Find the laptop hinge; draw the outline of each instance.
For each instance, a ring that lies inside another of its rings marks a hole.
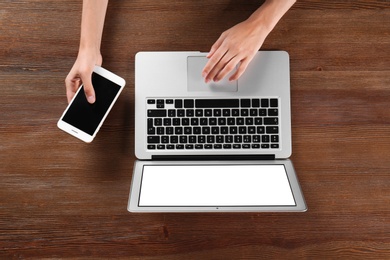
[[[275,160],[275,155],[271,154],[267,154],[265,155],[154,155],[152,156],[152,160]]]

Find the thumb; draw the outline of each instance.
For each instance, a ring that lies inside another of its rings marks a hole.
[[[89,77],[87,76],[86,78],[82,79],[84,88],[84,90],[87,100],[90,104],[93,104],[95,101],[96,100],[94,88],[93,87],[91,77],[92,79],[92,75],[90,73]]]

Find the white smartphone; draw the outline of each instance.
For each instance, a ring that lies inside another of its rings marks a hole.
[[[121,92],[125,85],[125,80],[111,72],[99,66],[95,66],[92,76],[92,83],[94,88],[96,100],[94,104],[88,103],[85,95],[83,86],[80,87],[59,120],[57,126],[62,130],[83,141],[88,143],[92,141],[96,135],[108,114]]]

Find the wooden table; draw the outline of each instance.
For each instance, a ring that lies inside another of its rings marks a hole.
[[[132,214],[126,210],[134,159],[134,56],[139,50],[207,51],[222,32],[249,16],[259,6],[258,1],[177,1],[111,1],[108,8],[102,46],[105,67],[124,77],[128,84],[95,140],[90,144],[85,144],[57,129],[56,123],[66,106],[64,80],[75,60],[78,50],[81,7],[81,0],[2,0],[0,7],[0,258],[115,258],[170,259],[250,259],[273,258],[280,259],[303,258],[311,259],[326,258],[390,259],[390,2],[386,0],[334,1],[298,1],[269,36],[263,46],[263,50],[287,50],[291,59],[291,70],[293,153],[292,157],[309,209],[306,213],[158,214]]]

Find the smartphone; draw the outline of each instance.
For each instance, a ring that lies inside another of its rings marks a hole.
[[[95,66],[92,76],[92,83],[94,88],[96,100],[94,104],[90,104],[87,100],[85,95],[83,86],[80,87],[59,120],[57,125],[60,129],[85,142],[89,143],[93,140],[110,111],[125,85],[125,80],[111,72],[99,66]]]

